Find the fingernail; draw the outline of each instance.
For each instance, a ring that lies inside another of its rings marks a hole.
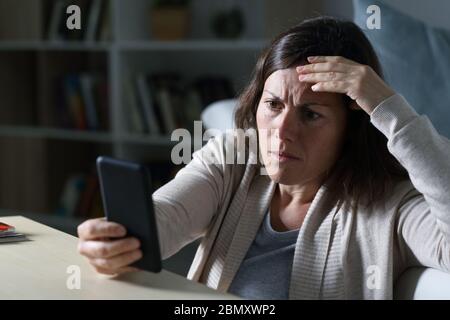
[[[313,61],[317,58],[315,56],[311,56],[307,58],[309,62]]]

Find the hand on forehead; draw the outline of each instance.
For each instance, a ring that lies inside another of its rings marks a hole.
[[[285,102],[293,105],[297,105],[306,100],[313,100],[318,103],[322,102],[327,104],[331,98],[334,101],[336,94],[332,93],[322,92],[315,92],[311,90],[312,83],[303,82],[298,80],[298,74],[295,68],[284,69],[278,70],[271,74],[267,79],[264,86],[265,95],[273,96]]]

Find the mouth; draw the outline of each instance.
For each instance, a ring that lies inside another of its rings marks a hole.
[[[274,157],[280,162],[293,161],[297,161],[301,160],[301,158],[290,153],[286,152],[269,152],[269,154],[273,157]]]

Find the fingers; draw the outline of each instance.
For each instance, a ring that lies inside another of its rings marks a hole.
[[[347,81],[324,81],[326,82],[321,82],[314,84],[316,85],[311,86],[311,90],[317,92],[329,92],[342,93],[347,94],[350,83]]]
[[[308,62],[313,63],[326,62],[343,63],[353,65],[357,65],[359,64],[349,59],[345,58],[341,56],[311,56],[307,58]]]
[[[350,72],[352,66],[346,64],[329,62],[325,62],[321,63],[318,63],[308,64],[296,67],[296,71],[300,74],[305,74],[317,72]]]
[[[142,251],[138,249],[128,252],[109,258],[93,258],[88,260],[97,270],[105,271],[101,273],[110,272],[107,274],[113,274],[123,270],[124,267],[126,267],[142,258]]]
[[[344,75],[339,73],[335,76],[327,73],[316,73],[318,74],[302,75],[299,76],[300,81],[306,82],[310,82],[315,83],[311,88],[312,91],[317,92],[329,92],[342,93],[348,95],[351,99],[356,99],[355,93],[353,95],[354,90],[352,90],[352,82],[347,80],[333,80],[329,81],[327,80],[332,78],[339,79],[344,79],[348,78]],[[355,100],[348,106],[353,110],[362,110]]]
[[[90,263],[96,270],[99,273],[110,275],[118,274],[126,272],[136,271],[136,269],[128,266],[142,258],[142,251],[139,250],[140,244],[139,240],[131,237],[115,240],[107,240],[111,238],[125,237],[126,233],[126,229],[121,225],[113,222],[108,222],[103,218],[88,220],[78,227],[78,233],[80,240],[78,246],[79,253],[87,257]]]
[[[93,266],[96,271],[97,272],[101,274],[110,275],[114,275],[126,273],[139,271],[139,269],[132,267],[124,267],[116,270],[112,270]]]
[[[315,56],[311,57],[307,57],[310,64],[299,66],[295,70],[300,74],[304,73],[321,72],[344,72],[342,73],[357,71],[356,67],[362,66],[357,63],[353,61],[340,56]]]
[[[80,241],[78,245],[78,249],[79,253],[89,258],[108,258],[138,249],[140,247],[140,243],[138,239],[129,237],[129,238],[111,241]]]
[[[126,229],[122,225],[112,222],[106,221],[103,217],[98,219],[94,219],[88,220],[78,226],[78,230],[77,228],[79,238],[85,240],[92,240],[105,237],[111,238],[122,237],[126,236]]]
[[[348,78],[348,75],[344,73],[338,72],[321,72],[317,73],[301,74],[299,76],[299,80],[303,82],[314,83],[316,83],[322,81],[329,81],[344,80]]]

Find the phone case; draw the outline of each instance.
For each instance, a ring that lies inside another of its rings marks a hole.
[[[161,271],[161,257],[155,216],[151,192],[151,182],[150,175],[146,167],[140,164],[106,157],[99,157],[97,160],[97,166],[104,209],[107,220],[119,223],[127,229],[127,236],[132,236],[140,239],[143,258],[131,265],[137,268],[153,272],[157,272]]]

